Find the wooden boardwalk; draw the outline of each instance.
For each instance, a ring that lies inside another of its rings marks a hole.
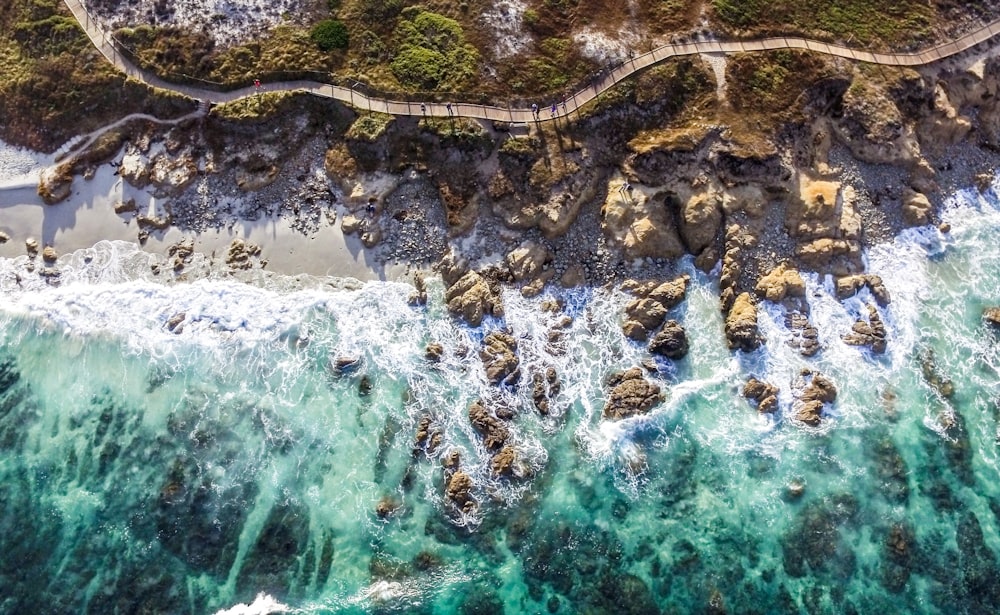
[[[517,123],[548,121],[576,113],[581,107],[632,74],[670,58],[707,53],[729,54],[782,49],[806,50],[857,61],[890,66],[916,66],[928,64],[953,56],[1000,35],[1000,19],[958,38],[921,51],[909,53],[877,53],[796,37],[780,37],[743,41],[702,41],[680,44],[667,44],[627,60],[585,88],[572,94],[555,108],[540,108],[536,116],[531,108],[505,108],[489,105],[392,100],[368,96],[354,89],[311,81],[270,82],[263,85],[265,91],[301,91],[338,100],[359,109],[401,116],[464,117]],[[94,45],[111,63],[130,77],[156,87],[182,94],[194,99],[215,103],[228,102],[257,94],[255,86],[225,92],[168,82],[137,66],[121,53],[110,37],[88,13],[79,0],[63,0]]]

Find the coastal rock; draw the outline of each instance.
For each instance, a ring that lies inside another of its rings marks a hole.
[[[414,277],[413,282],[414,290],[408,299],[408,304],[412,306],[419,306],[426,305],[427,301],[427,290],[423,274],[417,273]]]
[[[777,396],[779,392],[778,387],[755,378],[751,377],[743,387],[742,394],[744,397],[757,403],[757,409],[759,413],[769,413],[773,412],[777,409],[778,401]]]
[[[868,321],[859,318],[852,327],[852,332],[843,336],[843,341],[847,344],[857,346],[868,346],[875,354],[883,354],[886,349],[886,330],[877,310],[873,305],[867,305]]]
[[[664,203],[665,195],[659,195],[649,198],[644,187],[631,185],[631,190],[622,191],[618,189],[624,185],[620,182],[610,182],[608,196],[602,209],[602,229],[611,244],[621,249],[625,257],[630,259],[645,258],[678,258],[685,253],[672,217]]]
[[[603,418],[613,420],[619,420],[642,414],[648,413],[655,405],[664,399],[659,386],[646,380],[643,376],[642,368],[633,368],[609,378],[610,395],[603,409]]]
[[[627,280],[621,285],[621,289],[638,297],[628,304],[625,309],[625,321],[622,327],[627,338],[637,341],[645,341],[650,333],[658,328],[663,322],[669,310],[674,308],[684,300],[689,277],[685,275],[671,281],[659,283],[653,281],[645,282]]]
[[[414,455],[423,449],[427,455],[432,455],[441,443],[443,435],[440,429],[435,426],[431,416],[422,416],[418,423],[415,438],[415,446]]]
[[[859,271],[864,267],[860,259],[861,253],[860,242],[852,240],[825,238],[820,238],[797,246],[795,253],[806,267],[819,271],[829,271],[837,275],[847,275]]]
[[[676,320],[670,320],[665,323],[662,328],[653,338],[649,343],[648,350],[651,353],[660,355],[670,359],[677,360],[681,359],[687,355],[689,348],[688,340],[684,329]]]
[[[689,276],[683,275],[674,280],[662,283],[650,290],[647,296],[651,299],[658,301],[668,310],[672,309],[681,303],[686,298],[686,289],[690,280]]]
[[[627,305],[625,309],[627,330],[629,337],[640,341],[646,339],[649,332],[659,327],[667,315],[667,310],[662,303],[654,299],[644,298],[634,300]]]
[[[793,404],[793,411],[796,419],[810,426],[817,426],[821,422],[823,410],[826,404],[832,404],[837,398],[837,389],[832,381],[820,373],[806,369],[801,372],[794,386],[798,394]]]
[[[56,262],[59,256],[55,249],[50,245],[46,245],[42,252],[42,258],[45,263],[50,264]]]
[[[514,385],[520,378],[519,360],[516,353],[517,347],[517,341],[509,334],[500,330],[492,332],[484,338],[480,357],[483,362],[488,380],[493,384],[499,384]]]
[[[989,308],[986,308],[983,313],[983,320],[989,325],[995,328],[1000,328],[1000,307],[993,307]]]
[[[843,197],[840,183],[827,180],[818,180],[804,174],[799,177],[798,195],[789,201],[786,219],[791,236],[812,239],[822,237],[836,237],[840,226]]]
[[[513,446],[507,445],[502,448],[491,460],[490,464],[492,475],[504,478],[510,478],[514,477],[521,478],[525,476],[527,472],[527,468],[518,455],[516,450]]]
[[[486,280],[477,272],[469,270],[445,291],[445,298],[448,308],[451,313],[460,315],[471,327],[480,325],[485,314],[495,314],[500,305],[499,300],[494,294]]]
[[[867,286],[879,306],[886,307],[891,301],[891,297],[880,276],[871,274],[860,274],[841,277],[836,280],[836,294],[838,299],[845,299],[855,295],[861,288]]]
[[[507,441],[510,434],[506,426],[502,421],[491,414],[481,402],[477,400],[470,406],[468,414],[471,425],[477,433],[483,440],[484,445],[488,450],[495,451],[500,449]]]
[[[476,507],[476,503],[471,494],[474,484],[470,476],[461,470],[457,470],[448,478],[445,494],[447,499],[461,511],[468,514],[474,511]]]
[[[342,220],[341,228],[344,235],[353,235],[359,233],[365,225],[365,220],[352,214],[345,214]]]
[[[760,347],[761,341],[758,330],[757,311],[755,304],[748,293],[741,293],[736,298],[725,320],[725,332],[730,350],[738,349],[748,353]]]
[[[542,272],[544,267],[551,259],[551,255],[544,245],[534,242],[527,242],[508,254],[506,258],[506,263],[514,280],[519,282],[527,280],[535,280]]]
[[[692,195],[683,205],[680,212],[680,235],[689,252],[693,254],[699,254],[706,248],[714,242],[722,223],[723,215],[721,197],[715,192],[703,192]]]
[[[40,172],[37,193],[47,205],[55,205],[67,199],[71,194],[73,178],[72,168],[70,164],[62,164],[57,166],[44,169]]]
[[[166,323],[166,329],[175,334],[181,334],[183,331],[183,323],[186,318],[186,312],[179,312],[169,318]]]
[[[798,271],[787,263],[782,263],[773,269],[766,275],[759,280],[755,288],[757,296],[772,302],[779,302],[788,297],[804,297],[806,288],[803,280]]]
[[[428,361],[436,363],[440,361],[444,352],[444,349],[442,345],[438,343],[429,343],[425,350],[425,357]]]
[[[29,257],[33,258],[37,256],[39,251],[39,243],[34,237],[30,237],[25,240],[25,245],[26,251]]]
[[[539,413],[544,416],[548,415],[550,410],[550,400],[560,392],[561,386],[556,370],[551,367],[547,368],[544,376],[538,372],[534,373],[532,379],[533,383],[532,396],[534,405]]]
[[[785,324],[792,334],[792,338],[788,341],[788,345],[797,349],[802,356],[810,357],[815,355],[821,348],[818,340],[819,334],[815,326],[809,321],[807,316],[803,313],[798,311],[793,311],[786,314],[785,319]]]
[[[10,239],[10,236],[6,233],[2,231],[0,231],[0,245],[7,243]]]
[[[244,270],[252,268],[253,265],[252,258],[259,256],[261,249],[258,245],[246,242],[240,238],[236,238],[231,243],[227,251],[225,262],[232,269],[239,269]],[[193,243],[187,255],[189,256],[193,249]]]
[[[902,205],[903,220],[910,226],[922,226],[929,223],[932,207],[927,197],[923,194],[908,188],[904,193]]]

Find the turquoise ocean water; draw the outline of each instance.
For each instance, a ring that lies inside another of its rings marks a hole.
[[[23,261],[0,263],[0,613],[633,613],[682,612],[779,613],[995,613],[1000,607],[1000,422],[1000,336],[981,323],[982,308],[1000,304],[1000,203],[996,184],[989,192],[956,194],[944,215],[953,232],[917,229],[867,254],[869,270],[883,276],[894,300],[882,313],[889,331],[889,351],[880,357],[839,341],[871,299],[866,292],[842,303],[833,299],[830,280],[808,278],[810,307],[825,350],[808,360],[789,347],[782,308],[768,305],[760,315],[767,346],[747,356],[726,350],[714,281],[693,270],[689,298],[671,314],[689,330],[691,353],[655,374],[668,399],[648,415],[612,424],[601,420],[607,375],[647,358],[619,329],[625,295],[600,289],[561,292],[564,311],[555,315],[512,292],[506,296],[507,318],[471,330],[446,315],[440,283],[432,281],[427,307],[410,306],[407,284],[370,283],[355,289],[277,279],[258,286],[218,279],[166,285],[148,279],[145,256],[129,244],[107,243],[65,258],[63,282],[55,288],[14,273]],[[467,409],[476,398],[514,411],[510,424],[524,478],[493,478],[488,453],[468,422]],[[803,367],[820,370],[836,383],[840,395],[819,428],[792,421],[790,385]],[[485,331],[507,325],[518,340],[523,378],[514,388],[489,385],[477,354]],[[456,449],[475,485],[476,513],[461,515],[445,503],[442,459]],[[779,412],[761,417],[738,392],[751,374],[782,386]],[[555,368],[562,386],[546,417],[532,407],[532,374]],[[414,453],[415,432],[425,416],[443,439],[434,454]],[[357,369],[340,374],[330,366],[339,357],[360,357]],[[432,365],[423,355],[429,342],[443,344],[442,362]],[[574,319],[560,341],[548,336],[566,313]],[[169,332],[166,322],[183,313],[181,333]]]

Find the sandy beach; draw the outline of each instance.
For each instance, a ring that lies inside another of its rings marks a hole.
[[[72,197],[59,204],[47,207],[36,192],[37,174],[50,159],[44,155],[18,150],[0,142],[0,230],[11,238],[0,246],[0,257],[13,258],[25,254],[25,239],[35,238],[41,246],[50,245],[59,253],[63,254],[90,247],[102,240],[138,241],[138,230],[133,213],[118,215],[114,210],[116,204],[133,198],[140,212],[151,211],[163,203],[147,191],[135,188],[122,180],[110,165],[101,165],[91,180],[78,177],[74,180]],[[345,211],[339,211],[334,223],[324,219],[316,233],[308,237],[291,227],[288,221],[278,218],[242,222],[232,228],[198,234],[184,232],[172,227],[164,231],[152,231],[144,247],[148,252],[164,253],[169,246],[191,237],[198,252],[223,257],[233,239],[239,238],[259,245],[268,271],[290,275],[302,274],[354,278],[362,281],[396,279],[405,275],[405,266],[383,267],[355,236],[343,236],[339,225]]]

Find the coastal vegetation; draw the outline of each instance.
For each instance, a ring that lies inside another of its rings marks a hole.
[[[75,135],[87,132],[131,112],[147,112],[164,118],[175,117],[194,110],[194,103],[128,79],[111,67],[92,45],[60,0],[16,0],[0,5],[0,138],[10,143],[50,152]]]

